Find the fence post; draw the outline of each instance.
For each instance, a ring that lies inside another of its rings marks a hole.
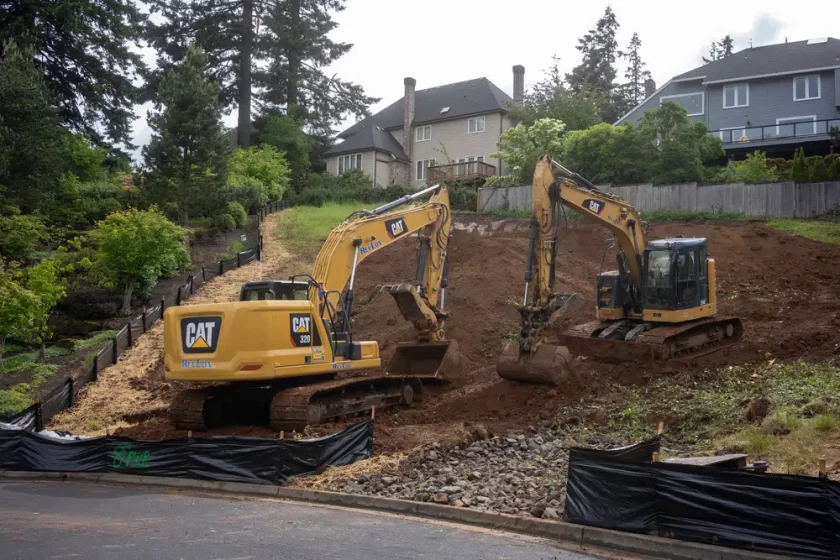
[[[190,273],[188,278],[189,280],[189,293],[191,296],[194,292],[193,282],[194,278],[192,273]]]
[[[99,355],[97,352],[95,355],[94,353],[94,358],[92,366],[92,378],[95,382],[98,378],[99,368],[98,363],[98,359]]]
[[[237,268],[241,267],[241,252],[238,252],[237,255]]]
[[[72,408],[74,401],[74,381],[71,375],[67,378],[67,383],[69,387],[68,396],[68,408]]]
[[[130,349],[133,345],[133,335],[131,322],[130,318],[127,325],[127,343]]]
[[[42,413],[41,402],[38,400],[35,404],[35,419],[36,431],[41,431],[44,429]]]
[[[116,365],[118,362],[119,353],[118,350],[118,337],[116,336],[112,338],[112,349],[113,355],[112,364]]]
[[[179,285],[177,290],[176,299],[176,305],[180,306],[181,305],[182,295],[182,286]]]
[[[221,259],[219,265],[219,273],[221,276],[224,272],[224,261],[225,260]]]
[[[143,333],[147,332],[147,317],[145,307],[144,308],[141,316],[142,318],[142,329]]]
[[[160,304],[161,308],[160,315],[160,320],[164,319],[163,318],[164,313],[165,309],[165,300],[166,299],[162,298]]]
[[[256,259],[261,262],[261,250],[262,246],[261,241],[261,235],[257,245],[256,252]]]
[[[206,273],[205,268],[206,267],[202,266],[202,277],[203,283],[206,283]]]

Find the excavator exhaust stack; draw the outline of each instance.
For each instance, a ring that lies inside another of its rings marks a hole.
[[[460,373],[462,368],[462,362],[457,342],[453,340],[449,341],[433,341],[422,343],[399,343],[386,371],[388,375],[407,376],[424,376],[448,379]]]
[[[531,384],[541,384],[557,386],[567,382],[573,377],[572,358],[570,352],[565,346],[543,345],[538,346],[534,352],[521,352],[518,342],[511,341],[506,344],[501,355],[497,361],[496,367],[498,375],[504,379]]]

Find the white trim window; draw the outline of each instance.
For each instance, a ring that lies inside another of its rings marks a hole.
[[[718,135],[724,144],[738,143],[742,138],[746,138],[746,127],[727,127],[719,129]]]
[[[737,84],[724,86],[723,91],[723,109],[745,107],[749,106],[749,84],[745,83]]]
[[[819,73],[810,75],[793,77],[793,97],[794,101],[803,101],[821,99],[821,81]]]
[[[482,133],[485,131],[485,127],[486,123],[485,116],[480,116],[468,119],[468,134]]]
[[[693,93],[679,94],[660,97],[660,105],[665,101],[673,101],[685,109],[690,117],[704,115],[705,111],[705,92],[695,92]]]
[[[427,159],[425,160],[418,160],[416,163],[416,168],[415,179],[419,181],[422,180],[426,180],[428,177],[428,168],[435,166],[436,160],[434,159]]]
[[[776,118],[776,137],[788,137],[808,135],[817,133],[816,115],[780,118]],[[806,125],[813,121],[812,127]]]
[[[418,142],[429,141],[432,137],[432,128],[430,124],[425,126],[419,126],[415,128],[415,141]]]
[[[361,169],[362,165],[362,153],[348,155],[338,156],[337,173],[340,175],[347,171],[354,169]]]

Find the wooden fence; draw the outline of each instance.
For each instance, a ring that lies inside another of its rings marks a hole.
[[[616,187],[602,186],[602,189],[613,192],[642,212],[663,211],[698,212],[734,212],[749,217],[785,217],[808,218],[822,214],[840,205],[840,182],[804,183],[782,182],[763,184],[746,184],[740,183],[713,185],[699,185],[695,183],[656,186],[648,184]],[[504,210],[530,211],[532,206],[530,186],[479,188],[478,211]]]
[[[63,373],[66,377],[64,382],[52,391],[44,395],[29,408],[11,417],[0,416],[0,422],[17,425],[23,429],[39,431],[57,414],[63,410],[72,406],[78,393],[84,385],[97,379],[99,372],[103,369],[118,362],[120,355],[133,345],[134,341],[161,319],[166,308],[173,305],[179,305],[191,296],[196,289],[214,277],[257,260],[261,260],[262,252],[262,234],[258,231],[255,241],[252,247],[238,253],[236,257],[202,266],[184,274],[181,283],[170,297],[163,298],[153,306],[145,308],[142,314],[128,320],[124,326],[108,341],[104,343],[97,349],[83,351],[92,359],[80,370],[72,369]],[[267,204],[257,215],[257,219],[260,223],[269,214],[288,207],[286,202],[274,202]]]

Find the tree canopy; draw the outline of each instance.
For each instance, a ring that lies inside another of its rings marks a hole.
[[[10,0],[0,3],[0,59],[8,57],[3,45],[10,39],[15,40],[19,46],[34,51],[34,62],[43,73],[50,90],[57,96],[60,119],[71,130],[85,133],[95,140],[130,145],[131,125],[137,90],[133,82],[144,67],[141,55],[129,47],[132,43],[139,46],[144,18],[135,0],[56,0],[48,2],[36,0]]]
[[[558,120],[545,118],[536,120],[533,124],[529,126],[522,123],[503,132],[498,145],[499,151],[490,155],[491,158],[498,158],[505,162],[510,174],[519,182],[530,182],[533,175],[537,159],[544,154],[548,154],[559,157],[563,150],[563,136],[565,129],[564,123]]]

